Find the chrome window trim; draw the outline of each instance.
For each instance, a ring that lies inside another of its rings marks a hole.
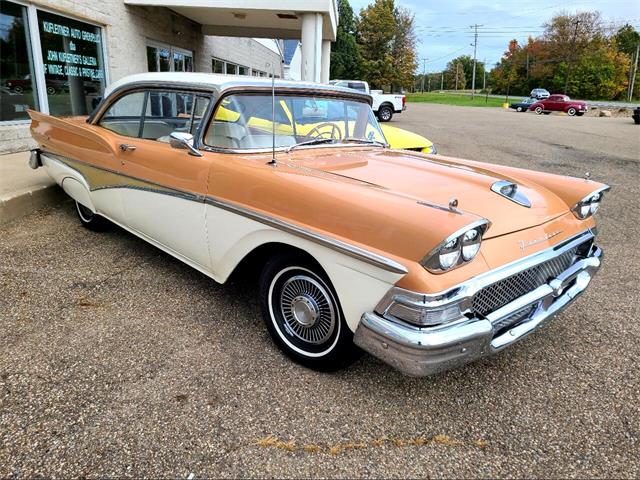
[[[390,289],[380,301],[374,310],[383,316],[395,302],[412,308],[431,309],[439,308],[450,304],[459,303],[462,314],[470,311],[472,298],[479,290],[522,271],[561,255],[572,248],[596,237],[593,229],[588,229],[558,244],[523,258],[516,260],[472,278],[438,293],[423,293],[411,291],[397,287]]]
[[[204,142],[205,135],[214,119],[215,112],[223,100],[229,96],[238,94],[253,95],[267,94],[272,95],[272,87],[252,88],[248,89],[237,87],[229,87],[223,91],[214,102],[214,105],[206,122],[200,122],[206,125],[201,134],[199,140],[199,144],[205,150],[218,153],[241,154],[266,153],[274,151],[273,147],[251,149],[229,148],[209,145]],[[302,87],[298,88],[276,88],[276,96],[301,96],[311,94],[319,97],[351,100],[366,103],[362,100],[367,100],[368,105],[372,107],[372,97],[355,94],[357,95],[351,95],[352,92],[347,92],[328,90],[317,90]],[[342,144],[333,144],[313,145],[296,147],[299,149],[309,149],[327,147],[334,147],[363,146],[381,148],[386,148],[384,145],[348,143]],[[275,147],[275,152],[286,152],[291,146]],[[381,134],[385,137],[380,126],[379,125]]]
[[[91,191],[109,188],[130,188],[179,197],[186,200],[204,203],[241,215],[245,217],[324,246],[366,263],[396,274],[405,274],[409,271],[405,266],[391,259],[365,249],[331,237],[310,230],[266,214],[261,213],[232,202],[209,195],[204,195],[179,189],[154,182],[141,178],[128,175],[109,169],[66,157],[50,152],[43,151],[41,154],[55,161],[59,161],[77,172],[85,179]],[[80,170],[69,164],[69,162],[76,162],[89,167],[105,171],[126,178],[146,184],[144,186],[123,184],[102,186],[98,188],[92,188]]]

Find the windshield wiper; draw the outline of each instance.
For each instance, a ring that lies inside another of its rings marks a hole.
[[[301,146],[312,145],[322,144],[327,143],[331,143],[335,141],[335,139],[331,138],[314,138],[314,139],[298,143],[297,143],[286,148],[285,151],[287,153],[291,152],[294,148]]]
[[[388,144],[376,140],[360,138],[352,137],[347,137],[343,139],[342,140],[343,143],[349,142],[347,143],[358,143],[374,145],[385,147],[385,148],[388,147]]]

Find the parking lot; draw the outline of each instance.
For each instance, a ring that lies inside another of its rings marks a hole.
[[[640,370],[636,364],[640,347],[640,258],[638,254],[640,179],[640,129],[628,118],[539,116],[498,109],[410,103],[406,112],[393,118],[393,125],[423,134],[436,143],[440,153],[576,176],[589,172],[592,178],[613,186],[599,214],[599,242],[605,252],[605,264],[586,294],[539,333],[496,356],[440,376],[418,379],[405,377],[366,354],[348,370],[333,374],[311,372],[287,360],[273,345],[262,323],[252,281],[237,276],[224,287],[117,227],[99,235],[81,227],[69,202],[0,227],[0,477],[52,476],[251,477],[587,477],[639,478],[640,472]]]

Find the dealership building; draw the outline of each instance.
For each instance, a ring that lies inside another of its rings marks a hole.
[[[328,81],[330,46],[335,39],[337,20],[336,0],[308,0],[304,6],[293,0],[235,0],[0,0],[0,154],[30,148],[27,108],[59,116],[88,115],[107,85],[127,75],[151,71],[204,72],[233,75],[286,77],[295,80]]]

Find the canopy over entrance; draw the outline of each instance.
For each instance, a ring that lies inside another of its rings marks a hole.
[[[124,4],[144,6],[166,7],[201,25],[203,34],[208,35],[286,39],[300,39],[302,44],[302,80],[320,82],[329,82],[330,43],[336,39],[337,22],[338,18],[336,0],[280,0],[276,2],[261,0],[124,0]]]

